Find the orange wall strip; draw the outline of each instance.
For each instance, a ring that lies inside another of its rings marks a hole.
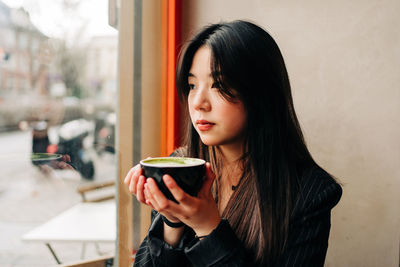
[[[168,75],[167,70],[168,65],[167,64],[168,40],[168,0],[162,0],[161,13],[161,29],[162,27],[161,36],[162,45],[161,58],[161,64],[162,68],[161,73],[162,77],[161,78],[161,82],[162,86],[161,91],[161,125],[161,156],[168,156],[167,151],[167,80],[168,82],[167,75]]]
[[[162,73],[163,77],[162,99],[163,105],[162,124],[163,122],[162,131],[163,129],[162,152],[163,156],[169,155],[171,153],[179,146],[180,137],[179,124],[179,103],[176,91],[175,82],[175,71],[177,63],[177,58],[179,51],[179,46],[181,42],[181,21],[182,7],[181,0],[163,0],[162,7],[162,15],[163,29],[162,33],[163,47],[163,54],[162,58],[163,64],[163,69]]]

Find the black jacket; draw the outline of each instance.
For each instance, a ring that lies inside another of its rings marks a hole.
[[[288,266],[323,266],[327,250],[330,227],[330,218],[331,210],[341,198],[342,190],[332,177],[320,168],[315,168],[307,173],[301,180],[301,189],[298,204],[291,217],[287,245],[284,253],[275,265],[281,267]],[[136,254],[134,266],[230,266],[254,266],[253,259],[247,256],[244,248],[227,221],[223,219],[216,229],[208,236],[200,240],[195,237],[192,229],[186,227],[179,245],[175,248],[163,241],[163,223],[159,214],[154,212],[149,232]]]

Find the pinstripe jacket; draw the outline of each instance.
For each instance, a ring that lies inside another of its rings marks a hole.
[[[342,193],[342,189],[329,174],[319,168],[315,168],[302,177],[301,183],[302,187],[297,207],[294,211],[290,221],[288,241],[285,251],[278,261],[274,266],[284,267],[299,266],[323,266],[327,250],[330,228],[331,210],[340,200]],[[185,229],[179,245],[175,248],[163,241],[162,234],[163,224],[159,214],[153,212],[152,223],[147,235],[136,254],[134,266],[230,266],[255,266],[251,258],[247,256],[244,248],[227,221],[223,219],[216,229],[208,236],[200,240],[195,239],[193,229]],[[261,266],[269,266],[265,264]]]

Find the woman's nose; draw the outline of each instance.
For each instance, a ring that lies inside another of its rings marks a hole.
[[[197,110],[209,111],[211,109],[211,105],[208,93],[206,88],[200,88],[202,89],[198,89],[193,98],[193,107]]]

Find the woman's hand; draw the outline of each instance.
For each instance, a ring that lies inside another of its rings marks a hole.
[[[146,203],[165,216],[170,220],[171,217],[183,222],[194,230],[198,236],[202,236],[210,234],[218,225],[221,220],[217,206],[211,192],[211,189],[215,176],[211,170],[210,164],[206,162],[206,179],[201,189],[196,197],[191,196],[183,191],[169,175],[164,175],[163,180],[166,185],[178,203],[176,203],[166,198],[158,188],[154,179],[150,178],[147,181],[144,185],[144,192]]]
[[[149,206],[153,209],[156,210],[151,203],[152,202],[147,201],[144,192],[144,186],[146,182],[146,178],[145,177],[142,173],[142,169],[140,165],[141,164],[138,164],[132,168],[131,169],[126,176],[124,180],[124,183],[128,185],[129,191],[134,195],[135,195],[138,201]],[[166,212],[162,214],[168,219],[173,222],[179,222],[179,220]]]
[[[137,165],[130,169],[124,180],[124,183],[128,185],[129,191],[134,195],[135,195],[138,201],[146,205],[146,201],[143,190],[144,190],[145,178],[142,174],[142,170],[140,164],[137,164]]]

